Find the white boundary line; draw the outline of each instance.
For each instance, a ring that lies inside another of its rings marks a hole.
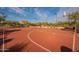
[[[30,32],[29,32],[27,37],[28,37],[29,40],[33,43],[46,51],[51,52],[53,52],[39,44],[32,40],[30,36],[33,31],[32,31]]]

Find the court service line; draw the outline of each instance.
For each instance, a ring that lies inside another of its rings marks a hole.
[[[30,41],[41,48],[48,52],[53,52],[48,49],[44,47],[36,42],[32,40],[30,36],[33,31],[32,31],[28,33],[28,36],[27,36]]]

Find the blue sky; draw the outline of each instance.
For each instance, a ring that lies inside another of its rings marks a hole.
[[[33,22],[41,22],[45,21],[52,22],[56,22],[56,18],[58,21],[64,21],[65,19],[65,17],[63,17],[63,13],[66,12],[68,13],[73,12],[79,10],[79,8],[75,7],[70,8],[72,7],[68,8],[70,7],[10,7],[4,8],[6,7],[1,7],[0,9],[0,13],[3,13],[8,16],[5,18],[8,20],[14,20],[18,21],[23,20],[27,20]]]

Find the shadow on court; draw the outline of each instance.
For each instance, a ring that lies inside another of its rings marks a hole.
[[[6,39],[5,41],[4,39],[4,44],[7,43],[13,40],[14,39]],[[3,38],[0,38],[0,45],[2,45],[3,43]]]
[[[69,48],[65,46],[61,46],[61,52],[73,52],[72,49]]]
[[[2,50],[3,38],[0,38],[0,52],[2,52]],[[7,43],[8,43],[14,39],[6,39],[5,41],[4,39],[4,44]]]
[[[20,29],[15,29],[17,30],[4,30],[4,34],[8,34],[12,32],[20,31]],[[3,35],[3,31],[0,31],[0,35]]]
[[[29,43],[24,44],[22,43],[19,44],[15,44],[15,45],[11,47],[6,51],[4,52],[21,52],[25,46],[26,48]]]
[[[4,34],[8,34],[14,32],[19,31],[21,30],[6,30],[5,29]]]

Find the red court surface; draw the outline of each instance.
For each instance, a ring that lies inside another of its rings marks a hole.
[[[72,46],[73,42],[72,44],[73,40],[73,32],[65,30],[56,29],[50,28],[20,28],[20,30],[11,32],[6,35],[4,36],[6,36],[5,49],[7,49],[8,52],[59,52],[63,51],[62,52],[70,50],[69,51],[73,50],[72,49]],[[79,33],[77,33],[76,42],[75,51],[79,51],[79,45],[78,47],[79,43],[79,38],[78,40],[79,36]]]

